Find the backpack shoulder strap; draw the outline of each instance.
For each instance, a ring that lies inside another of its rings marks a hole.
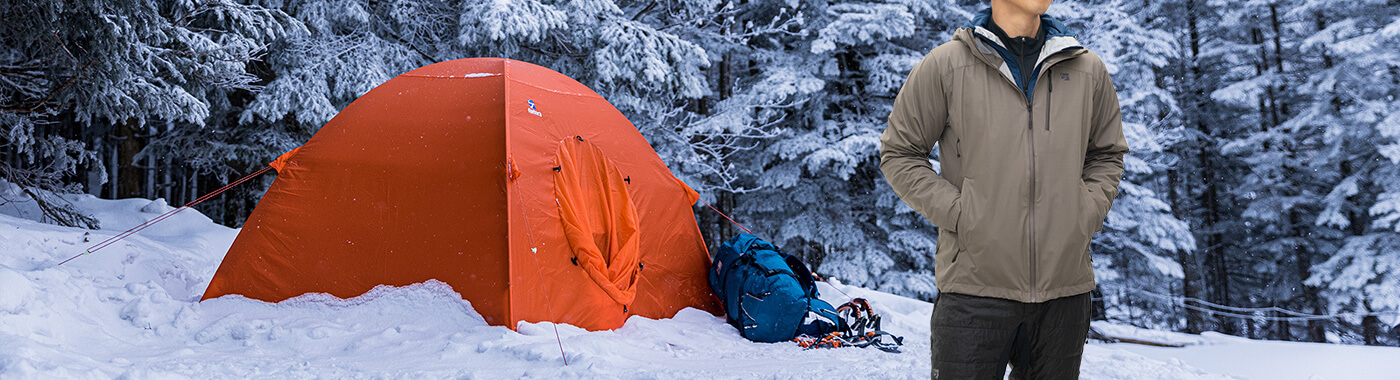
[[[808,297],[813,298],[818,298],[818,293],[812,273],[801,260],[792,255],[784,253],[785,261]]]

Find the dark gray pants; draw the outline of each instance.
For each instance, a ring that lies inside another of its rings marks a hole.
[[[1090,293],[1056,299],[1041,303],[1024,303],[1010,300],[940,292],[936,299],[931,322],[932,379],[1002,379],[1008,364],[1012,367],[1010,379],[1077,379],[1091,315]]]

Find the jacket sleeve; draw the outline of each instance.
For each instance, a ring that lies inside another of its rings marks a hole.
[[[901,199],[939,228],[956,232],[960,209],[959,201],[960,190],[933,170],[929,157],[934,145],[942,137],[947,119],[947,105],[940,71],[933,57],[925,57],[910,73],[894,102],[892,111],[888,118],[888,126],[881,136],[880,168],[885,178]]]
[[[1101,70],[1094,95],[1092,124],[1082,174],[1082,180],[1087,186],[1098,207],[1099,221],[1105,218],[1118,192],[1118,186],[1124,171],[1123,157],[1130,151],[1122,129],[1120,105],[1111,79],[1106,70]]]

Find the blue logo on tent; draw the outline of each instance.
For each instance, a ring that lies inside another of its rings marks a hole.
[[[537,110],[535,103],[532,99],[528,100],[527,101],[529,107],[527,111],[528,112],[533,115],[542,117],[542,113]]]

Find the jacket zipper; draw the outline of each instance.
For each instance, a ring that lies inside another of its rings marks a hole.
[[[1047,69],[1047,105],[1045,113],[1045,129],[1048,133],[1050,130],[1050,115],[1052,107],[1051,106],[1053,99],[1053,87],[1054,79],[1053,72]]]
[[[1033,125],[1033,98],[1027,93],[1028,124],[1030,161],[1029,195],[1030,201],[1028,234],[1030,241],[1029,251],[1030,261],[1029,265],[1030,273],[1030,302],[1039,302],[1036,292],[1037,286],[1037,247],[1035,235],[1036,219],[1036,160],[1034,147],[1035,137],[1035,131]],[[1050,131],[1050,115],[1054,78],[1048,65],[1045,68],[1047,83],[1047,101],[1045,115],[1045,131]]]
[[[1036,291],[1036,240],[1035,236],[1036,210],[1036,188],[1035,184],[1036,172],[1035,152],[1034,147],[1035,137],[1034,139],[1035,132],[1033,126],[1033,104],[1032,99],[1028,94],[1027,98],[1028,122],[1028,148],[1030,164],[1029,189],[1029,208],[1028,233],[1030,241],[1029,245],[1030,291],[1031,295],[1030,302],[1037,302]]]

